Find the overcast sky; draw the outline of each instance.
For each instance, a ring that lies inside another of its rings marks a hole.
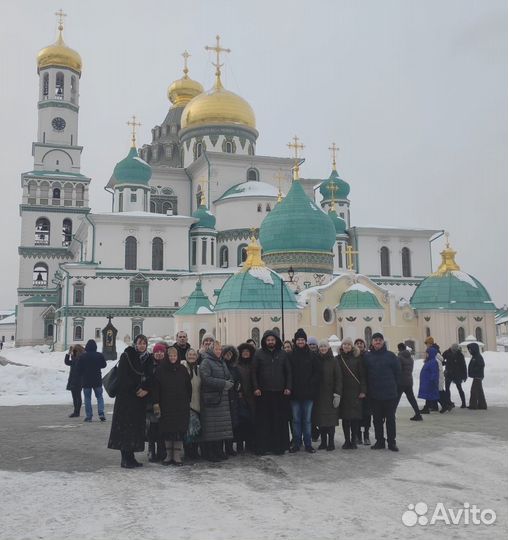
[[[81,171],[92,178],[91,201],[92,211],[109,211],[110,199],[104,188],[116,163],[126,155],[130,141],[126,122],[133,113],[142,121],[138,144],[149,142],[151,127],[162,122],[168,109],[166,87],[182,74],[181,51],[190,50],[190,75],[210,88],[214,71],[204,45],[213,45],[216,33],[232,51],[225,59],[224,86],[246,98],[255,110],[259,134],[257,154],[288,156],[287,142],[296,133],[305,145],[302,176],[324,178],[331,172],[328,148],[334,140],[340,148],[338,171],[350,184],[352,225],[383,225],[448,229],[461,269],[479,278],[499,306],[508,301],[508,151],[508,9],[506,0],[312,0],[269,1],[213,0],[153,0],[146,2],[127,0],[22,0],[3,4],[0,39],[2,53],[0,77],[2,197],[1,206],[0,309],[15,306],[18,269],[20,173],[32,169],[31,143],[36,138],[38,81],[35,58],[39,49],[55,41],[56,12],[61,6],[66,13],[65,41],[84,59],[80,90],[80,144],[84,146]],[[438,241],[435,253],[444,246]]]

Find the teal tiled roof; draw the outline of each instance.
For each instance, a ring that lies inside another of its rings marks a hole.
[[[319,191],[323,197],[323,201],[337,200],[342,199],[347,199],[350,191],[350,187],[348,183],[339,177],[338,172],[334,169],[331,173],[329,178],[324,180],[320,185]],[[330,189],[333,186],[335,186],[335,190]]]
[[[113,174],[117,185],[122,184],[138,184],[147,186],[152,174],[151,167],[139,157],[136,147],[131,147],[128,155],[115,166]]]
[[[204,228],[211,229],[215,229],[216,220],[215,216],[211,213],[205,205],[200,205],[196,211],[191,216],[200,220],[191,226],[191,229]]]
[[[346,223],[344,219],[337,215],[336,211],[331,209],[328,211],[328,215],[332,221],[333,224],[335,228],[336,234],[336,235],[345,234],[346,232]]]
[[[428,277],[416,288],[410,301],[411,305],[416,309],[440,309],[463,310],[495,310],[495,306],[484,286],[475,278],[461,271],[449,271],[442,275],[432,275]]]
[[[194,315],[212,313],[214,309],[209,299],[202,289],[201,281],[197,281],[196,283],[195,290],[191,294],[184,305],[173,314],[176,315]]]
[[[342,294],[339,305],[338,304],[337,309],[343,310],[350,309],[348,310],[367,309],[383,309],[375,294],[362,285],[353,285]]]

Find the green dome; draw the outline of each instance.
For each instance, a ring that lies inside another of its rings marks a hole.
[[[382,310],[382,307],[374,293],[365,286],[360,284],[355,284],[350,287],[342,294],[339,305],[335,307],[341,310],[373,309]]]
[[[253,267],[232,276],[227,280],[221,290],[214,308],[215,312],[223,310],[230,310],[245,309],[252,310],[254,314],[260,310],[281,310],[281,279],[279,275],[265,267]],[[284,282],[283,287],[284,309],[297,309],[297,301],[293,293]]]
[[[276,205],[263,221],[260,228],[259,237],[264,254],[275,252],[292,252],[296,251],[313,252],[323,252],[330,253],[335,241],[336,234],[334,225],[327,215],[307,196],[300,182],[295,179],[286,197]]]
[[[477,279],[470,275],[459,270],[445,272],[443,275],[432,275],[423,280],[414,292],[410,302],[413,308],[422,310],[429,309],[472,310],[494,310],[495,306],[485,288]]]
[[[211,314],[214,309],[209,299],[202,289],[201,281],[197,281],[196,284],[195,289],[188,298],[186,303],[178,310],[173,314],[178,316],[188,315]]]
[[[139,158],[137,150],[135,147],[131,147],[128,155],[115,166],[113,174],[116,181],[116,185],[121,184],[137,184],[147,186],[152,174],[152,169],[145,161]]]
[[[350,191],[350,188],[349,184],[339,177],[338,173],[334,168],[331,173],[329,178],[323,181],[320,185],[319,191],[323,197],[323,201],[340,200],[347,199]],[[336,189],[332,191],[331,187],[334,185]]]
[[[211,213],[205,205],[201,204],[198,208],[191,216],[200,220],[191,226],[191,229],[203,228],[210,229],[215,229],[216,220],[215,216]]]
[[[328,216],[329,216],[335,228],[336,234],[337,235],[346,234],[346,223],[344,219],[337,215],[336,211],[331,209],[328,212]]]

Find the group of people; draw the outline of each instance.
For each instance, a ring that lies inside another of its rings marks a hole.
[[[431,337],[426,342],[426,357],[421,371],[418,397],[426,401],[420,410],[413,392],[413,358],[404,344],[398,344],[399,356],[388,351],[382,334],[375,332],[368,347],[362,339],[343,338],[337,357],[333,354],[328,341],[308,338],[304,330],[298,329],[292,341],[283,342],[275,331],[265,331],[259,349],[251,339],[237,347],[223,345],[210,334],[204,334],[198,351],[191,347],[185,332],[178,332],[173,346],[157,342],[149,353],[147,336],[139,335],[121,355],[117,368],[117,388],[108,447],[121,452],[121,467],[135,468],[143,465],[135,459],[135,453],[143,451],[148,440],[148,461],[181,467],[185,460],[202,458],[215,463],[246,451],[260,455],[305,452],[312,454],[317,452],[312,443],[320,438],[319,450],[335,450],[335,430],[341,420],[344,437],[343,450],[355,450],[360,445],[370,446],[374,450],[388,448],[396,453],[396,410],[402,395],[406,395],[416,414],[410,420],[422,420],[422,415],[437,409],[437,403],[441,403],[441,412],[449,411],[454,405],[450,398],[450,386],[454,382],[465,408],[465,397],[461,385],[467,376],[464,357],[458,346],[453,345],[441,356],[438,346]],[[91,339],[83,350],[78,346],[72,347],[64,362],[71,367],[68,387],[72,392],[74,404],[73,416],[79,416],[82,387],[85,398],[86,420],[92,421],[91,390],[97,397],[100,420],[105,420],[100,371],[107,364]],[[482,385],[484,362],[477,345],[469,345],[472,358],[469,365],[469,376],[474,378],[469,408],[486,408]],[[371,445],[369,432],[373,423],[375,443]]]

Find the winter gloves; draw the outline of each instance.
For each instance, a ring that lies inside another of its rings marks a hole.
[[[224,389],[227,391],[229,391],[234,385],[233,381],[227,380],[225,382]]]
[[[153,407],[153,412],[157,419],[161,417],[161,412],[160,405],[158,404],[154,404]]]
[[[340,395],[339,395],[335,393],[333,395],[333,401],[332,403],[334,408],[338,408],[340,403]]]

